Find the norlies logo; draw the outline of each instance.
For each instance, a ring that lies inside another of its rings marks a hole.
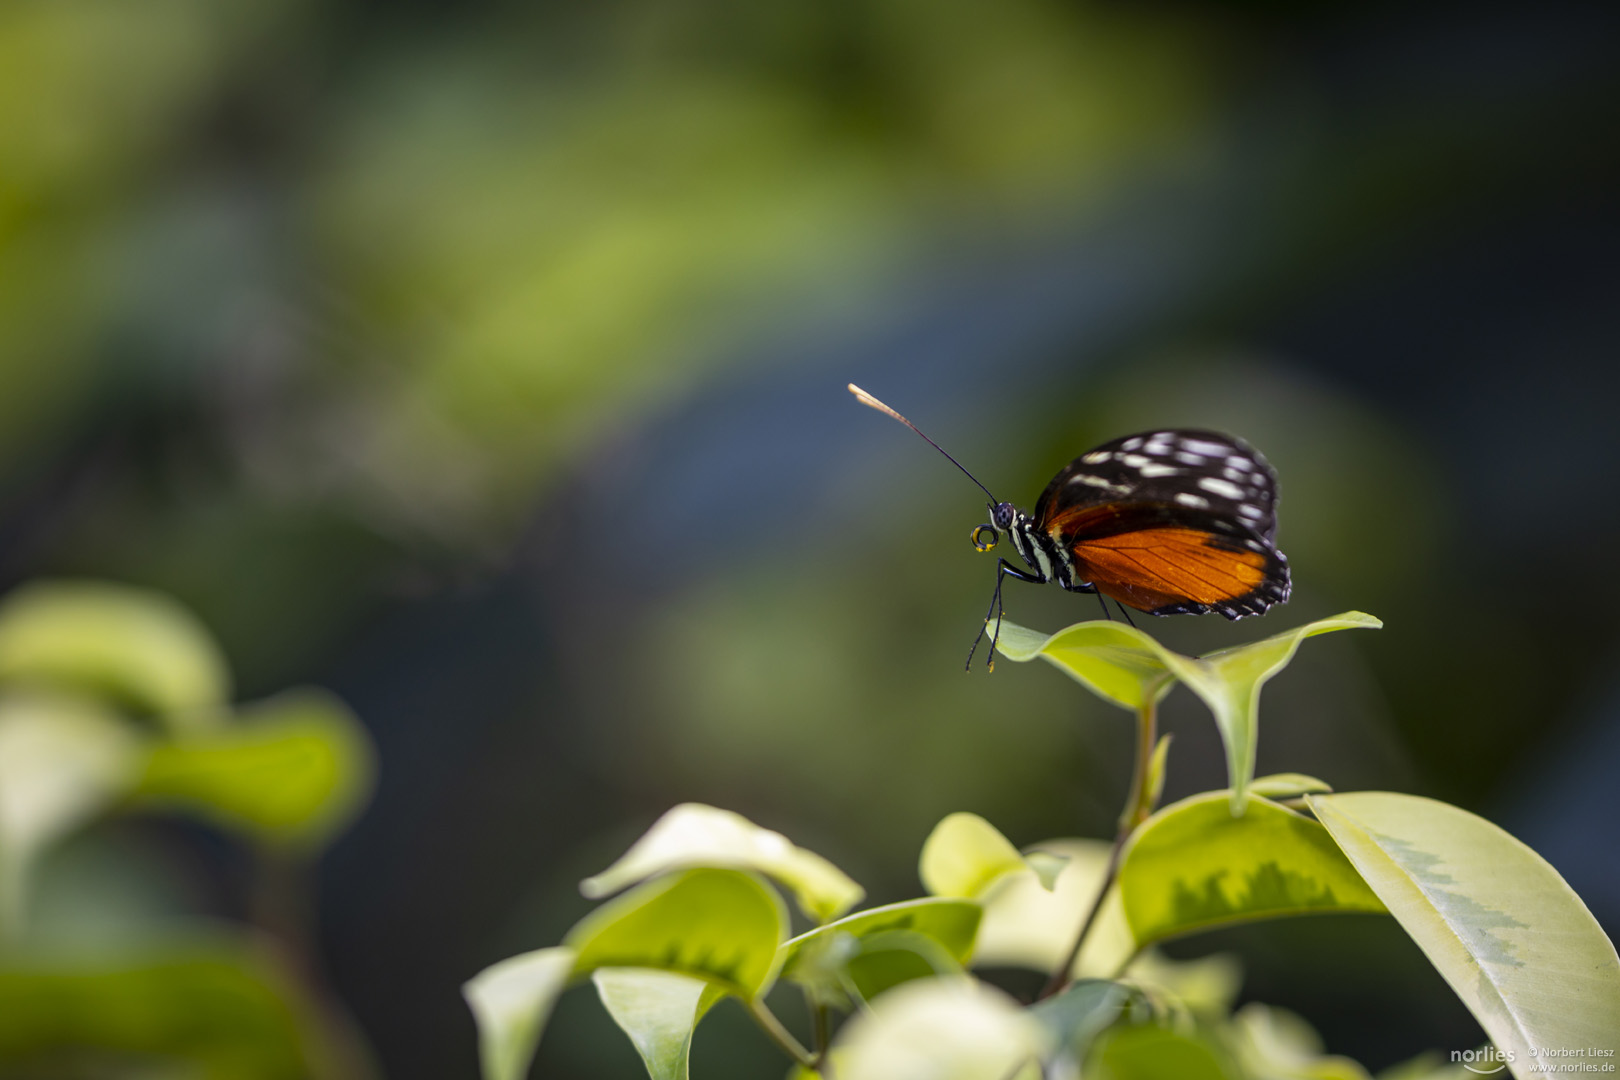
[[[1461,1051],[1453,1050],[1450,1056],[1452,1062],[1461,1064],[1470,1071],[1482,1075],[1490,1075],[1498,1073],[1505,1069],[1507,1065],[1515,1060],[1515,1052],[1511,1050],[1503,1052],[1491,1045],[1479,1048]]]

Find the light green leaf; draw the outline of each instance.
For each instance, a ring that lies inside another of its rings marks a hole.
[[[1001,991],[971,979],[954,977],[913,981],[878,1000],[870,1011],[858,1015],[841,1030],[835,1046],[836,1076],[841,1080],[1033,1080],[1040,1076],[1039,1059],[1049,1051],[1053,1041],[1043,1024]]]
[[[677,806],[666,813],[613,866],[581,883],[581,890],[588,898],[600,898],[667,870],[700,867],[717,867],[756,870],[776,879],[792,891],[801,909],[818,922],[826,922],[844,913],[864,896],[864,890],[821,856],[792,844],[783,835],[763,828],[736,813],[701,804],[691,803]]]
[[[1048,972],[1062,963],[1103,880],[1111,845],[1097,840],[1072,839],[1042,842],[1035,847],[1067,859],[1052,890],[1045,889],[1033,875],[1013,875],[984,899],[984,916],[978,932],[973,961],[976,966],[1012,966]],[[1078,974],[1114,976],[1137,949],[1125,923],[1116,888],[1106,899],[1075,968]]]
[[[1446,803],[1404,794],[1368,792],[1310,796],[1309,805],[1391,912],[1461,998],[1498,1049],[1515,1057],[1508,1067],[1517,1078],[1540,1077],[1541,1069],[1530,1048],[1602,1048],[1620,1052],[1620,963],[1614,946],[1575,892],[1543,858],[1492,823]]]
[[[1304,638],[1341,629],[1381,627],[1380,620],[1359,612],[1348,612],[1246,645],[1218,651],[1200,659],[1187,657],[1167,649],[1146,633],[1115,622],[1095,621],[1076,624],[1047,637],[1002,621],[998,651],[1016,662],[1044,658],[1109,702],[1131,710],[1158,701],[1179,679],[1210,707],[1226,748],[1233,814],[1243,813],[1245,792],[1254,768],[1260,689],[1266,681],[1285,667]]]
[[[1120,866],[1119,885],[1126,922],[1139,945],[1195,931],[1255,919],[1319,912],[1382,912],[1384,907],[1320,825],[1303,816],[1252,795],[1245,815],[1236,818],[1229,812],[1227,792],[1209,792],[1170,805],[1154,815],[1131,837]]]
[[[21,929],[31,869],[39,853],[119,799],[136,780],[144,750],[141,740],[128,724],[87,700],[40,693],[12,694],[0,700],[0,939]]]
[[[1252,781],[1248,790],[1252,794],[1272,799],[1282,799],[1308,794],[1332,792],[1332,787],[1320,779],[1299,773],[1279,773],[1257,778]]]
[[[1174,736],[1165,733],[1158,741],[1150,758],[1146,782],[1146,797],[1141,804],[1145,810],[1150,811],[1157,806],[1162,796],[1166,775],[1168,750]]]
[[[932,897],[905,901],[863,911],[796,937],[783,946],[782,978],[827,991],[829,980],[835,985],[840,969],[847,970],[864,996],[871,996],[907,978],[937,973],[944,963],[954,967],[965,964],[972,953],[983,910],[978,903],[954,898]],[[915,937],[934,943],[941,951],[943,961]],[[878,954],[914,953],[911,957]]]
[[[190,730],[209,725],[227,701],[228,675],[221,651],[198,619],[164,595],[127,586],[91,582],[47,582],[20,587],[0,605],[0,681],[33,683],[98,692],[119,704],[153,714],[171,730]]]
[[[272,842],[306,845],[323,843],[349,822],[370,794],[374,769],[372,748],[365,730],[341,702],[326,693],[296,690],[242,711],[239,723],[182,735],[154,747],[137,790],[138,799],[149,805],[191,811],[226,827],[244,829]]]
[[[1069,857],[1053,852],[1036,850],[1025,853],[1025,860],[1029,867],[1034,872],[1039,883],[1049,892],[1055,890],[1059,876],[1069,861]]]
[[[556,1000],[566,986],[575,966],[575,952],[567,947],[551,947],[513,956],[486,968],[463,985],[463,995],[473,1013],[478,1027],[481,1068],[484,1080],[521,1080],[527,1073],[543,1031]]]
[[[1162,655],[1168,652],[1147,633],[1117,622],[1097,620],[1076,624],[1048,636],[1002,620],[998,629],[993,622],[987,632],[997,635],[997,651],[1013,661],[1026,662],[1038,657],[1046,660],[1107,701],[1133,711],[1158,700],[1173,687],[1173,680]]]
[[[1345,629],[1382,627],[1380,619],[1354,611],[1312,623],[1250,644],[1218,651],[1196,660],[1166,652],[1166,661],[1179,679],[1198,695],[1213,712],[1227,752],[1231,807],[1233,814],[1243,813],[1247,786],[1253,775],[1257,742],[1260,692],[1263,684],[1286,666],[1305,638]]]
[[[711,1006],[725,995],[714,984],[664,971],[624,968],[600,968],[591,975],[606,1010],[635,1046],[653,1080],[687,1080],[691,1042],[696,1027]]]
[[[755,875],[745,871],[703,868],[667,875],[644,884],[595,910],[572,929],[563,943],[577,952],[573,974],[580,977],[603,967],[649,968],[693,976],[716,984],[722,990],[748,1000],[768,991],[778,971],[779,947],[787,936],[788,916],[779,894]]]
[[[13,1075],[40,1075],[26,1065],[72,1060],[110,1069],[121,1061],[128,1070],[117,1075],[137,1075],[180,1076],[202,1080],[357,1080],[374,1074],[360,1047],[329,1026],[311,1002],[300,999],[295,978],[263,951],[232,944],[186,941],[165,943],[160,947],[77,954],[68,958],[13,951],[0,964],[0,1061],[20,1070]]]
[[[919,876],[927,891],[934,896],[978,898],[1008,874],[1020,873],[1030,869],[1023,855],[993,826],[977,814],[958,812],[947,816],[936,825],[923,845],[919,862]]]

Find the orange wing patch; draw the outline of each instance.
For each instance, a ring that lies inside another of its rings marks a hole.
[[[1082,577],[1092,582],[1103,594],[1143,611],[1190,601],[1207,605],[1236,599],[1254,592],[1264,581],[1267,561],[1263,553],[1211,545],[1214,534],[1202,530],[1177,526],[1162,526],[1073,542],[1072,550]]]

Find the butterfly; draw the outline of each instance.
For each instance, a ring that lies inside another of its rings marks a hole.
[[[985,623],[1001,612],[1001,588],[1006,577],[1039,584],[1054,582],[1070,592],[1097,594],[1108,618],[1106,596],[1122,606],[1157,615],[1218,613],[1232,620],[1259,614],[1288,600],[1291,584],[1288,560],[1276,546],[1276,473],[1262,455],[1238,438],[1204,429],[1167,429],[1122,436],[1079,455],[1055,475],[1037,500],[1033,516],[996,497],[964,467],[903,416],[851,383],[848,389],[858,400],[904,423],[943,454],[988,495],[991,521],[972,530],[974,548],[988,552],[1005,533],[1025,566],[999,559],[995,589]],[[969,654],[968,667],[983,634],[982,630]]]

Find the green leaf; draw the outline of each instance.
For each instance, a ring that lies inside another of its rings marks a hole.
[[[1075,839],[1043,842],[1035,847],[1067,859],[1052,890],[1045,889],[1033,875],[1013,875],[983,900],[984,913],[972,959],[976,966],[1011,966],[1049,972],[1063,961],[1103,880],[1112,845],[1102,841]],[[1124,920],[1116,888],[1106,899],[1075,968],[1078,973],[1113,976],[1137,949]]]
[[[934,896],[978,898],[1008,874],[1023,872],[1031,868],[1023,855],[993,826],[977,814],[959,812],[948,815],[938,823],[924,843],[919,860],[919,875],[927,891]]]
[[[1252,795],[1245,815],[1236,818],[1229,812],[1227,792],[1209,792],[1178,802],[1156,813],[1131,837],[1120,866],[1119,885],[1126,922],[1139,945],[1199,930],[1263,918],[1319,912],[1382,912],[1384,907],[1319,823]]]
[[[956,963],[966,963],[974,949],[974,940],[983,908],[973,902],[942,897],[923,897],[865,910],[798,936],[782,946],[782,978],[803,983],[814,977],[808,964],[828,943],[851,939],[859,944],[861,939],[880,934],[908,931],[935,940]],[[843,949],[845,957],[854,957],[858,949]]]
[[[1530,1048],[1602,1048],[1620,1051],[1620,963],[1614,946],[1577,895],[1542,857],[1490,822],[1446,803],[1410,795],[1367,792],[1308,797],[1310,806],[1366,880],[1459,996],[1499,1050],[1515,1055],[1508,1068],[1521,1079],[1542,1075]]]
[[[99,952],[66,958],[11,952],[0,965],[0,1062],[20,1068],[16,1075],[37,1075],[27,1065],[65,1059],[80,1063],[85,1075],[134,1075],[134,1061],[145,1064],[139,1075],[185,1076],[206,1080],[347,1080],[372,1074],[358,1047],[344,1047],[310,1003],[299,999],[294,979],[261,950],[230,945],[186,942],[132,951]]]
[[[701,804],[691,803],[677,806],[666,813],[613,866],[581,883],[581,890],[588,898],[600,898],[665,871],[698,867],[712,867],[756,870],[776,879],[792,891],[801,909],[818,922],[826,922],[844,913],[864,896],[864,890],[821,856],[792,844],[783,835],[763,828],[736,813]]]
[[[1166,775],[1168,750],[1174,736],[1165,733],[1158,741],[1150,758],[1146,781],[1146,798],[1140,803],[1144,810],[1150,811],[1157,806],[1162,796]]]
[[[1039,1061],[1050,1049],[1053,1041],[1042,1023],[1001,991],[972,979],[950,978],[913,981],[878,1000],[869,1011],[858,1015],[839,1032],[834,1058],[838,1080],[895,1080],[926,1077],[930,1080],[1036,1080],[1040,1076]]]
[[[1039,657],[1053,664],[1106,701],[1133,711],[1162,698],[1173,687],[1173,678],[1162,656],[1168,652],[1147,633],[1117,622],[1097,620],[1076,624],[1048,636],[1002,620],[998,631],[993,623],[988,632],[997,635],[997,651],[1008,658],[1022,663]]]
[[[966,974],[962,962],[934,937],[914,931],[892,930],[867,935],[856,939],[860,950],[846,962],[846,969],[849,980],[862,1000],[869,1001],[901,984],[922,978]]]
[[[1308,794],[1332,792],[1332,787],[1320,779],[1299,773],[1280,773],[1254,779],[1248,789],[1250,793],[1271,799],[1282,799]]]
[[[37,693],[12,694],[0,700],[0,939],[21,929],[32,866],[41,851],[121,798],[134,782],[144,751],[141,740],[128,724],[87,700]]]
[[[1118,1018],[1129,996],[1128,988],[1109,980],[1088,979],[1075,982],[1060,994],[1035,1003],[1030,1009],[1030,1014],[1043,1023],[1050,1033],[1053,1044],[1062,1047],[1077,1062],[1083,1059],[1093,1040]]]
[[[125,586],[90,582],[50,582],[21,586],[0,605],[0,681],[41,684],[100,693],[117,703],[154,715],[173,731],[190,730],[209,725],[228,698],[228,676],[223,656],[208,632],[193,615],[162,594]]]
[[[136,793],[144,804],[189,811],[227,827],[245,830],[271,842],[314,846],[329,839],[352,819],[370,793],[374,769],[372,748],[365,730],[341,702],[326,693],[295,690],[243,711],[239,723],[183,735],[154,747]]]
[[[1104,1035],[1085,1075],[1090,1080],[1234,1080],[1241,1075],[1221,1052],[1197,1036],[1151,1025],[1137,1025],[1117,1028]]]
[[[566,986],[575,966],[575,951],[562,947],[551,947],[513,956],[486,968],[463,985],[463,995],[473,1013],[478,1027],[481,1068],[484,1080],[521,1080],[527,1073],[543,1031],[556,1000]]]
[[[778,971],[779,947],[787,936],[788,915],[778,894],[754,874],[745,871],[703,868],[671,874],[644,884],[592,912],[572,929],[563,942],[577,953],[573,974],[580,977],[603,967],[649,968],[693,976],[714,983],[722,990],[750,1001],[768,990]]]
[[[1047,637],[1003,621],[997,650],[1015,661],[1044,658],[1111,703],[1134,710],[1163,698],[1176,679],[1184,683],[1210,707],[1226,748],[1233,814],[1243,813],[1246,788],[1253,774],[1260,688],[1288,663],[1304,638],[1341,629],[1381,627],[1380,620],[1359,612],[1348,612],[1246,645],[1218,651],[1197,660],[1168,650],[1144,632],[1115,622],[1095,621],[1076,624]]]
[[[714,984],[663,971],[625,968],[603,968],[593,972],[592,979],[605,1008],[617,1024],[628,1035],[647,1067],[651,1080],[687,1080],[691,1042],[696,1027],[711,1006],[725,995]]]
[[[1257,742],[1260,691],[1265,682],[1286,667],[1304,638],[1345,629],[1382,627],[1380,619],[1354,611],[1312,623],[1250,644],[1218,651],[1196,661],[1167,652],[1167,662],[1179,679],[1198,695],[1213,712],[1227,752],[1231,807],[1233,814],[1243,813],[1247,786],[1253,775]]]

